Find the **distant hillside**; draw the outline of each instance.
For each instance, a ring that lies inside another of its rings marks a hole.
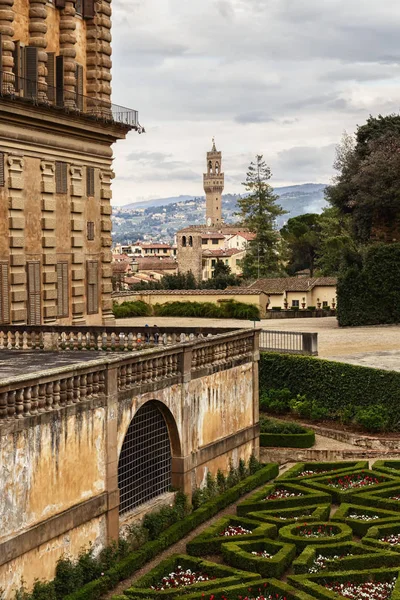
[[[113,207],[113,238],[115,242],[126,243],[133,242],[137,240],[172,241],[177,230],[190,225],[196,225],[205,223],[205,197],[197,197],[182,195],[177,197],[164,198],[135,203],[118,207]],[[289,218],[310,212],[320,213],[326,205],[324,197],[325,184],[309,184],[281,187],[274,190],[279,197],[279,204],[288,212],[277,221],[280,228]],[[237,201],[241,196],[233,194],[225,194],[222,199],[223,220],[228,223],[233,223],[238,220],[236,214],[238,210]]]

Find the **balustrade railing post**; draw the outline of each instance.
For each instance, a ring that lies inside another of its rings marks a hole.
[[[185,383],[191,380],[192,363],[193,353],[193,348],[190,346],[183,348],[181,353],[179,355],[178,373],[182,375],[182,382]]]
[[[303,353],[308,355],[317,356],[318,354],[318,333],[303,333]]]

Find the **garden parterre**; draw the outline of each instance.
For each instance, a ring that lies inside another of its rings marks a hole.
[[[141,578],[121,596],[112,600],[172,598],[184,597],[188,600],[336,600],[342,597],[351,600],[400,600],[400,499],[400,470],[387,464],[375,464],[373,469],[369,469],[365,461],[342,463],[299,463],[284,474],[259,489],[237,505],[237,516],[228,516],[217,520],[187,544],[188,555],[171,557]]]

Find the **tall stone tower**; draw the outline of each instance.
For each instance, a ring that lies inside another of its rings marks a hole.
[[[222,224],[222,194],[224,187],[224,175],[222,171],[222,156],[221,152],[217,151],[214,138],[212,141],[213,143],[212,150],[207,153],[207,173],[205,173],[203,177],[204,183],[204,188],[206,195],[206,224],[212,226]]]

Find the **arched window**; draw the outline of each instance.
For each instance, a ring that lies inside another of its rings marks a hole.
[[[172,460],[171,445],[167,425],[163,415],[156,402],[151,401],[143,405],[135,415],[130,424],[124,440],[119,459],[118,468],[118,485],[120,492],[120,505],[119,510],[120,514],[124,513],[169,490],[171,483],[171,466]]]
[[[188,244],[191,248],[193,245],[193,237],[191,236],[189,236]]]
[[[212,174],[213,173],[212,162],[210,159],[208,166],[208,170],[209,174]]]
[[[215,172],[218,176],[219,174],[219,164],[220,163],[216,162],[215,167]]]
[[[187,242],[186,237],[187,236],[182,236],[182,246],[185,247],[186,247]]]

